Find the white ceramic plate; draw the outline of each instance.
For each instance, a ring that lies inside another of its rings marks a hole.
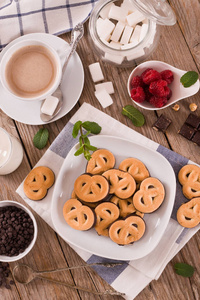
[[[164,184],[166,195],[164,202],[158,210],[150,214],[146,214],[144,218],[146,223],[146,230],[144,236],[138,241],[133,244],[124,246],[120,246],[116,244],[108,237],[100,236],[96,233],[95,228],[88,231],[80,231],[72,229],[65,221],[62,213],[63,205],[70,197],[75,180],[80,174],[85,172],[86,160],[82,155],[75,158],[74,154],[77,148],[77,145],[72,148],[65,160],[56,181],[52,202],[51,213],[53,223],[58,234],[67,242],[96,255],[107,258],[121,260],[133,260],[143,257],[152,251],[156,246],[160,240],[166,228],[170,218],[175,198],[176,181],[174,172],[169,162],[159,153],[143,146],[120,138],[108,136],[94,136],[90,138],[91,144],[99,148],[105,148],[109,150],[115,155],[116,161],[116,167],[118,167],[120,162],[127,157],[134,157],[141,160],[147,167],[152,177],[156,177]]]
[[[83,68],[82,63],[77,53],[74,53],[70,60],[67,68],[64,75],[61,87],[63,94],[63,106],[61,110],[56,117],[49,122],[48,123],[55,121],[59,119],[65,115],[72,109],[79,99],[82,92],[84,81],[84,72]],[[15,120],[25,124],[34,125],[38,125],[45,124],[40,118],[40,111],[41,101],[29,101],[31,102],[16,99],[16,98],[6,92],[3,88],[0,81],[0,92],[1,96],[0,103],[0,108],[10,117]],[[28,34],[18,38],[11,42],[9,45],[4,48],[0,55],[0,62],[2,57],[6,50],[20,40],[33,39],[46,42],[56,50],[64,48],[68,45],[64,40],[56,36],[50,34],[42,33],[35,33],[31,34]]]

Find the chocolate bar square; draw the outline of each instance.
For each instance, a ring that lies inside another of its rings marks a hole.
[[[180,134],[184,137],[189,140],[191,140],[194,135],[196,131],[195,128],[192,127],[184,123],[179,132],[178,133]]]
[[[197,131],[194,135],[192,139],[192,141],[196,144],[200,146],[200,131]]]
[[[185,122],[186,123],[191,126],[197,129],[199,128],[200,124],[200,117],[194,114],[190,113]]]
[[[163,132],[165,132],[171,123],[171,120],[162,114],[161,115],[153,125],[152,124],[153,129],[157,130],[157,131],[159,130]]]

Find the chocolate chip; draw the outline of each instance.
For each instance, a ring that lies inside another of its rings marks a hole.
[[[171,123],[171,120],[162,114],[161,115],[153,125],[152,124],[153,129],[156,129],[154,130],[165,132]]]

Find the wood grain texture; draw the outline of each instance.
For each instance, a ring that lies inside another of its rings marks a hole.
[[[13,199],[26,205],[15,191],[19,185],[45,152],[69,120],[83,103],[87,102],[136,131],[158,143],[200,164],[200,148],[177,134],[180,128],[190,112],[189,104],[194,102],[199,106],[195,114],[200,115],[200,106],[199,93],[191,97],[180,101],[180,109],[177,113],[170,107],[157,112],[142,110],[146,120],[145,125],[140,128],[134,126],[131,121],[121,114],[122,106],[132,103],[126,88],[128,78],[132,68],[116,68],[100,61],[98,57],[92,52],[88,42],[87,29],[88,23],[85,23],[85,35],[78,45],[77,52],[82,60],[85,76],[85,82],[82,94],[77,104],[68,114],[59,120],[43,126],[33,126],[22,124],[11,119],[0,110],[0,126],[21,140],[24,150],[24,158],[22,163],[16,171],[9,175],[0,177],[0,200],[7,199]],[[200,36],[199,32],[200,26],[200,5],[198,0],[170,0],[169,2],[174,9],[177,17],[177,24],[173,26],[163,26],[159,43],[156,50],[149,59],[160,60],[166,62],[184,70],[193,70],[200,72]],[[150,283],[135,299],[140,300],[200,300],[200,233],[198,232],[168,264],[159,279]],[[40,216],[33,212],[37,220],[39,231],[37,242],[33,249],[20,263],[26,263],[38,270],[61,268],[68,266],[78,265],[83,263],[82,259],[76,254],[74,250],[47,225]],[[16,283],[10,291],[0,287],[0,299],[5,300],[67,300],[91,300],[95,299],[123,300],[121,296],[97,296],[79,291],[75,291],[68,288],[38,279],[26,286],[21,285]],[[103,291],[111,287],[92,269],[85,268],[80,270],[67,271],[52,275],[51,278],[85,287],[97,291]],[[105,77],[105,81],[112,81],[114,85],[113,105],[105,109],[101,107],[94,95],[94,84],[91,79],[88,65],[99,61]],[[42,150],[35,149],[32,142],[34,134],[42,127],[48,128],[50,135],[48,145]],[[173,267],[176,262],[185,262],[195,266],[195,272],[192,278],[185,278],[175,274]],[[153,130],[152,125],[162,112],[173,121],[166,134]],[[70,34],[60,36],[69,42]],[[10,264],[12,270],[16,263]]]

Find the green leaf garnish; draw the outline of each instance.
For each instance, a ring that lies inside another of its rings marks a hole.
[[[42,149],[46,146],[47,142],[48,142],[49,134],[48,130],[45,128],[41,129],[35,134],[35,135],[33,139],[33,143],[35,147],[41,150]]]
[[[183,276],[184,277],[191,277],[193,275],[194,271],[194,267],[192,267],[192,266],[185,263],[176,263],[174,266],[175,272],[179,275]]]
[[[198,73],[194,71],[189,71],[185,73],[180,79],[180,81],[185,88],[189,87],[196,83],[196,82],[198,79]]]
[[[88,137],[89,134],[91,133],[95,134],[99,134],[101,130],[101,127],[95,122],[85,121],[87,122],[77,121],[74,125],[72,133],[72,135],[75,139],[76,138],[80,130],[79,145],[80,146],[79,148],[75,153],[74,155],[77,156],[82,154],[83,153],[85,158],[88,160],[90,160],[91,156],[90,151],[95,151],[97,148],[91,145],[90,146],[90,141]],[[83,128],[87,130],[87,132],[85,133],[83,133]]]
[[[87,122],[82,123],[82,127],[88,131],[89,131],[93,134],[99,134],[101,130],[101,127],[95,122],[85,121]]]
[[[128,117],[132,122],[135,126],[140,127],[143,125],[144,125],[145,121],[144,115],[139,111],[131,105],[126,105],[122,110],[122,114]]]

